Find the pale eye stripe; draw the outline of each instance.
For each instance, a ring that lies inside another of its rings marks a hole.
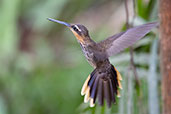
[[[79,31],[81,32],[81,28],[80,30],[79,28],[76,24],[75,26],[78,30]]]

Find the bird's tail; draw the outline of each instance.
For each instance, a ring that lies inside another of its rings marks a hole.
[[[116,96],[120,97],[119,88],[122,89],[122,86],[120,80],[122,80],[122,78],[120,74],[112,64],[111,67],[107,72],[103,72],[102,74],[99,69],[95,69],[88,77],[84,83],[84,84],[81,91],[81,95],[85,95],[84,100],[84,101],[86,104],[89,100],[90,102],[90,107],[94,107],[96,101],[96,97],[98,99],[99,105],[103,106],[104,102],[104,98],[109,108],[111,105],[111,104],[116,102],[115,96],[116,98]]]

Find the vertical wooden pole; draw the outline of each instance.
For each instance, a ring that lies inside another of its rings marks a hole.
[[[161,62],[160,67],[161,65],[162,77],[162,87],[163,105],[163,114],[171,114],[171,0],[160,0],[160,15],[159,13],[160,21],[160,42]]]

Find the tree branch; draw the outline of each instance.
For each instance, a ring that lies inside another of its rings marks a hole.
[[[138,78],[138,75],[136,69],[136,67],[134,61],[133,51],[133,47],[131,45],[130,47],[130,67],[133,72],[135,79],[137,87],[138,85],[139,87],[140,83]],[[135,0],[133,0],[133,20],[131,24],[129,24],[129,15],[128,4],[128,0],[125,0],[125,4],[126,18],[126,29],[128,29],[133,26],[134,20],[136,16],[135,4]]]

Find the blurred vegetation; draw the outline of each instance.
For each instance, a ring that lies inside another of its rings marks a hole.
[[[152,53],[151,48],[152,43],[156,38],[156,31],[152,32],[134,46],[135,61],[138,72],[139,79],[141,83],[140,87],[136,88],[132,72],[128,69],[130,56],[129,53],[129,49],[127,49],[122,53],[110,59],[115,66],[121,73],[123,77],[122,83],[124,88],[121,92],[121,98],[117,99],[117,104],[113,105],[111,109],[107,109],[106,106],[100,108],[97,104],[94,108],[89,108],[88,104],[83,104],[83,98],[80,94],[81,87],[88,75],[92,72],[93,68],[86,61],[76,40],[70,31],[63,26],[48,21],[46,18],[51,17],[66,21],[72,23],[81,23],[89,28],[91,36],[95,41],[99,41],[115,33],[120,32],[125,24],[125,10],[123,1],[117,0],[49,0],[0,0],[0,53],[1,51],[0,61],[0,114],[80,114],[126,114],[128,111],[128,101],[130,101],[130,95],[132,95],[131,106],[132,114],[147,114],[149,109],[148,104],[148,83],[147,79],[150,66],[149,61],[154,60],[149,58]],[[136,0],[136,17],[134,21],[135,25],[157,20],[157,0]],[[158,64],[156,63],[157,70],[155,71],[158,81],[160,73]],[[160,91],[160,83],[157,83],[158,91]],[[129,77],[133,77],[130,86]],[[161,95],[159,93],[159,106],[160,104]],[[131,0],[128,6],[132,7]],[[153,52],[153,53],[158,54],[157,52]],[[130,88],[132,93],[129,92]],[[157,56],[157,62],[159,59]]]

